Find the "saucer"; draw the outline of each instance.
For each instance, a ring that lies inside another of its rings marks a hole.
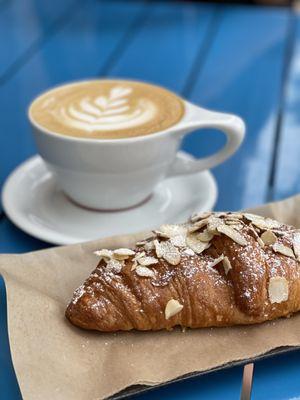
[[[176,223],[185,221],[190,215],[196,212],[211,210],[216,202],[217,194],[217,186],[214,178],[209,171],[183,176],[169,178],[157,185],[151,197],[144,203],[134,208],[120,211],[94,211],[83,208],[71,202],[57,186],[54,176],[48,170],[40,156],[34,156],[23,163],[9,176],[3,188],[2,197],[3,206],[6,214],[14,224],[27,233],[39,239],[56,244],[71,244],[121,234],[125,234],[154,229],[164,223]],[[184,157],[191,157],[185,153]]]

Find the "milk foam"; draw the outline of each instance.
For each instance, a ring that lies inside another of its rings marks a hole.
[[[114,131],[120,129],[125,129],[143,125],[155,117],[158,111],[157,106],[150,100],[145,98],[141,98],[137,100],[134,106],[130,105],[129,100],[132,93],[132,88],[124,86],[113,86],[110,90],[107,96],[101,95],[94,98],[87,96],[80,98],[70,99],[70,102],[66,101],[63,105],[59,104],[51,111],[55,119],[64,125],[87,132],[100,131]]]
[[[29,111],[30,118],[42,128],[46,128],[48,132],[88,139],[113,139],[128,138],[146,135],[164,130],[177,123],[182,117],[184,113],[184,105],[180,98],[165,89],[149,84],[135,81],[99,79],[68,84],[52,89],[36,98],[31,105]]]

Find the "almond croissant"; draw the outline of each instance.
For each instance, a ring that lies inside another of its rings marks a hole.
[[[273,220],[246,213],[205,213],[195,216],[185,225],[164,225],[147,240],[137,243],[135,249],[102,250],[95,252],[100,258],[98,266],[83,284],[74,293],[73,298],[66,310],[66,316],[73,324],[83,328],[109,332],[121,330],[151,330],[170,329],[177,325],[193,328],[258,323],[289,315],[300,310],[300,231]]]

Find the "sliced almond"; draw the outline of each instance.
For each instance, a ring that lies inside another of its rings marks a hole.
[[[264,244],[266,245],[270,245],[274,244],[277,240],[277,238],[275,234],[270,230],[266,230],[268,231],[263,232],[261,236],[260,237]]]
[[[274,243],[272,247],[274,251],[282,254],[288,257],[295,258],[295,257],[294,253],[292,249],[280,243],[276,242],[277,243]]]
[[[149,256],[145,257],[141,257],[137,259],[138,263],[143,266],[147,266],[157,264],[158,262],[158,260],[154,257]]]
[[[192,233],[187,235],[186,242],[187,246],[195,252],[195,253],[200,254],[205,250],[209,248],[210,247],[210,243],[206,242],[201,242],[198,237],[198,234],[196,233]]]
[[[170,238],[176,236],[181,235],[185,236],[187,231],[187,230],[186,226],[177,224],[163,224],[158,230],[166,234]]]
[[[260,238],[260,237],[255,227],[251,225],[248,226],[248,227],[254,235],[256,239]]]
[[[212,232],[214,233],[218,232],[217,228],[222,225],[224,225],[224,222],[220,219],[213,216],[212,215],[209,219],[207,226],[207,229]]]
[[[183,309],[183,305],[179,303],[179,301],[174,299],[170,299],[172,300],[169,300],[165,308],[165,318],[168,319],[177,314]]]
[[[143,246],[148,242],[144,240],[142,241],[140,241],[136,242],[136,246],[141,247],[139,246]]]
[[[127,248],[117,248],[119,249],[115,249],[113,252],[114,255],[126,256],[130,256],[135,255],[135,251],[131,249]]]
[[[127,259],[131,256],[135,255],[135,251],[132,250],[127,248],[120,248],[113,251],[113,257],[118,260],[123,260]]]
[[[102,259],[107,259],[107,260],[111,258],[113,254],[114,253],[110,250],[106,249],[100,249],[102,250],[98,250],[94,252],[94,254],[100,257],[100,261]]]
[[[158,258],[162,258],[170,264],[173,265],[178,265],[180,262],[180,253],[176,247],[169,241],[160,242],[156,241],[158,242],[156,244],[155,242],[156,254]]]
[[[263,248],[265,247],[265,244],[259,235],[259,234],[254,226],[250,225],[248,227],[251,231],[254,234],[255,238],[262,249]],[[259,231],[260,233],[260,230]]]
[[[209,217],[202,219],[194,223],[194,225],[198,226],[200,228],[204,227],[212,218],[213,218],[215,217],[211,214]]]
[[[162,247],[160,242],[158,240],[154,240],[154,245],[157,257],[160,258],[162,258],[163,252],[163,247]]]
[[[142,277],[152,277],[152,279],[155,275],[154,271],[149,268],[145,266],[140,265],[135,268],[135,270],[136,274]]]
[[[295,254],[298,261],[300,261],[300,232],[296,232],[293,236],[293,249]]]
[[[257,237],[257,241],[259,245],[263,248],[264,248],[265,244],[263,240],[258,236]]]
[[[226,255],[223,259],[222,264],[223,262],[224,271],[227,276],[228,273],[232,268],[230,261]]]
[[[180,253],[176,247],[170,242],[164,242],[163,245],[164,249],[162,258],[172,265],[177,265],[180,263],[180,259],[181,259]]]
[[[208,242],[214,237],[214,233],[206,229],[203,232],[199,233],[198,238],[203,242]]]
[[[136,253],[136,254],[134,258],[135,260],[139,260],[138,259],[143,257],[147,254],[143,251],[139,253]]]
[[[191,233],[199,230],[208,224],[209,220],[209,218],[204,218],[206,219],[203,219],[199,221],[198,221],[192,225],[188,227],[188,232],[192,232]]]
[[[235,228],[234,229],[238,230],[242,230],[244,226],[243,224],[237,224],[231,227]]]
[[[264,221],[266,227],[267,225],[267,229],[277,229],[281,227],[282,225],[281,223],[275,220],[270,218],[266,218]]]
[[[190,256],[194,256],[195,254],[195,253],[192,249],[188,248],[186,248],[182,253],[185,255]]]
[[[144,246],[144,249],[147,251],[153,250],[154,248],[154,244],[152,240],[151,241],[147,241]]]
[[[201,229],[195,225],[190,225],[188,228],[188,233],[193,233]]]
[[[198,231],[202,228],[199,228],[199,227],[195,225],[192,225],[188,227],[188,233],[193,233]]]
[[[106,266],[106,270],[116,273],[120,273],[121,272],[125,262],[114,259],[110,259],[107,263]]]
[[[240,233],[231,227],[227,225],[221,225],[217,227],[217,231],[224,234],[230,238],[235,242],[240,245],[245,246],[247,245],[247,241],[245,237]]]
[[[260,229],[264,230],[268,230],[278,228],[282,225],[280,223],[270,218],[265,218],[261,216],[258,216],[253,214],[245,213],[244,215],[246,219],[250,220],[252,223],[254,225]]]
[[[277,277],[274,277],[270,278],[268,289],[269,299],[272,304],[275,303],[280,303],[288,300],[289,292],[288,281],[283,277],[275,276]]]
[[[184,235],[176,235],[178,236],[174,236],[170,238],[170,241],[174,246],[179,247],[185,247],[186,245],[186,236]]]
[[[224,220],[225,224],[229,224],[227,225],[233,224],[237,224],[241,223],[240,219],[236,218],[232,218],[230,215],[228,218],[227,216]]]
[[[131,271],[134,271],[138,265],[136,261],[134,261],[131,268]]]
[[[154,230],[153,232],[160,238],[162,238],[169,239],[169,235],[159,230]]]
[[[226,221],[225,223],[230,226],[234,229],[240,231],[238,230],[242,230],[243,226],[242,224],[238,223],[236,222],[238,221]]]
[[[223,253],[222,255],[215,259],[211,262],[209,263],[209,267],[211,268],[215,266],[221,262],[224,258],[224,257]]]
[[[234,225],[240,222],[239,221],[238,219],[230,218],[225,218],[224,221],[226,225]]]
[[[258,218],[264,218],[255,214],[249,213],[244,213],[243,215],[246,219],[250,221],[254,220]]]
[[[245,216],[241,213],[236,212],[232,212],[232,213],[227,214],[227,218],[234,219],[243,219],[243,216]]]
[[[202,212],[204,213],[199,213],[192,215],[192,217],[190,219],[191,222],[193,223],[198,221],[202,219],[208,218],[212,213],[213,212]]]

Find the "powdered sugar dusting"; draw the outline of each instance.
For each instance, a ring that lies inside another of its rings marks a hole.
[[[262,306],[258,294],[267,284],[270,277],[284,277],[287,273],[292,274],[292,279],[300,279],[300,269],[296,256],[292,257],[295,247],[295,229],[272,220],[247,214],[246,218],[242,213],[209,213],[202,216],[195,216],[189,224],[185,224],[183,229],[178,226],[166,225],[153,237],[139,243],[137,248],[133,250],[121,249],[116,256],[129,257],[123,261],[112,259],[102,258],[97,268],[90,276],[86,282],[75,291],[72,302],[76,304],[86,293],[94,296],[93,308],[104,307],[108,304],[106,299],[106,290],[113,288],[114,293],[129,291],[130,296],[136,296],[139,300],[146,296],[149,303],[156,303],[160,297],[156,287],[165,288],[177,280],[183,280],[204,279],[207,275],[215,288],[230,286],[236,294],[235,299],[244,312],[250,312],[260,306],[264,307],[262,312],[265,316],[269,302],[267,296]],[[285,249],[286,254],[275,252],[273,247],[274,235],[276,235],[276,248]],[[263,247],[260,242],[262,234],[266,239]],[[139,313],[144,314],[143,307],[138,303]],[[135,287],[135,294],[131,293],[129,287]],[[143,268],[136,272],[137,266],[143,264]],[[99,255],[106,254],[100,251]]]
[[[86,293],[85,287],[86,286],[82,285],[80,286],[75,290],[73,295],[72,302],[74,304],[76,304],[81,297]]]

